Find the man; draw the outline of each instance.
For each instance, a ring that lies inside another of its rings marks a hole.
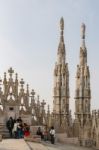
[[[12,132],[14,125],[14,121],[12,117],[11,116],[7,122],[7,127],[9,131],[10,137],[11,139],[13,137]]]
[[[52,125],[50,132],[51,139],[51,143],[54,144],[55,142],[55,130],[53,126]]]

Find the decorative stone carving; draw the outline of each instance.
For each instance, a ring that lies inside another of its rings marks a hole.
[[[25,91],[24,85],[25,83],[23,79],[21,79],[20,83],[19,81],[17,72],[15,75],[15,79],[14,80],[13,73],[14,75],[14,71],[11,67],[8,71],[9,74],[9,78],[7,80],[6,73],[4,73],[4,78],[3,83],[2,85],[2,81],[0,78],[0,116],[4,117],[0,119],[0,123],[1,123],[3,119],[4,122],[3,122],[6,126],[6,120],[7,122],[8,118],[12,116],[14,118],[12,119],[17,119],[20,115],[22,118],[22,119],[31,125],[33,124],[38,125],[42,125],[47,124],[47,122],[43,123],[43,118],[45,118],[45,122],[47,116],[45,110],[45,104],[46,104],[44,100],[40,103],[39,96],[37,102],[35,100],[35,93],[33,89],[31,93],[29,91],[29,86],[27,83],[26,89]],[[36,121],[33,122],[33,118],[36,118]],[[2,92],[2,87],[5,90],[3,91]]]

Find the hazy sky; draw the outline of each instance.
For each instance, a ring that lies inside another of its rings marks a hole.
[[[19,75],[19,79],[23,78],[27,84],[28,82],[31,90],[33,88],[36,92],[36,93],[40,95],[41,99],[46,99],[47,103],[52,104],[53,97],[53,74],[54,64],[56,60],[58,43],[59,43],[59,36],[60,32],[59,29],[59,25],[60,17],[63,16],[65,23],[65,33],[66,55],[66,60],[69,64],[70,80],[70,107],[74,112],[74,100],[75,82],[76,66],[79,62],[79,50],[81,42],[80,35],[80,26],[83,21],[86,25],[86,45],[88,53],[88,65],[90,66],[91,78],[92,100],[91,98],[92,104],[92,108],[99,108],[99,90],[98,92],[99,84],[99,25],[99,0],[0,0],[0,76],[3,77],[3,73],[8,70],[11,65]]]

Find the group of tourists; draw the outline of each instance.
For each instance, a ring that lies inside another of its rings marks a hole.
[[[55,130],[53,126],[52,126],[49,131],[49,133],[46,129],[46,127],[42,132],[42,130],[39,126],[37,131],[36,134],[40,136],[42,137],[40,138],[45,140],[43,141],[50,140],[53,145],[55,142]]]
[[[6,124],[7,127],[9,131],[10,138],[19,138],[17,139],[22,138],[25,136],[29,136],[30,134],[30,129],[29,125],[28,125],[22,121],[24,120],[20,119],[22,118],[20,117],[17,119],[16,120],[11,117],[10,117]],[[36,134],[41,137],[41,139],[45,141],[50,140],[53,145],[55,142],[55,130],[53,126],[49,129],[49,132],[45,126],[45,129],[42,130],[41,127],[38,127]]]
[[[17,138],[24,138],[22,137],[26,136],[30,134],[29,127],[25,122],[24,124],[22,120],[20,116],[17,120],[16,118],[16,120],[11,117],[10,117],[6,124],[6,125],[9,131],[10,137],[10,138],[14,138],[12,137]]]

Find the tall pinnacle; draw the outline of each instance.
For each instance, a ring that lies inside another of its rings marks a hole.
[[[82,41],[81,46],[83,48],[85,48],[85,33],[86,27],[84,23],[82,23],[81,28],[81,37]]]

